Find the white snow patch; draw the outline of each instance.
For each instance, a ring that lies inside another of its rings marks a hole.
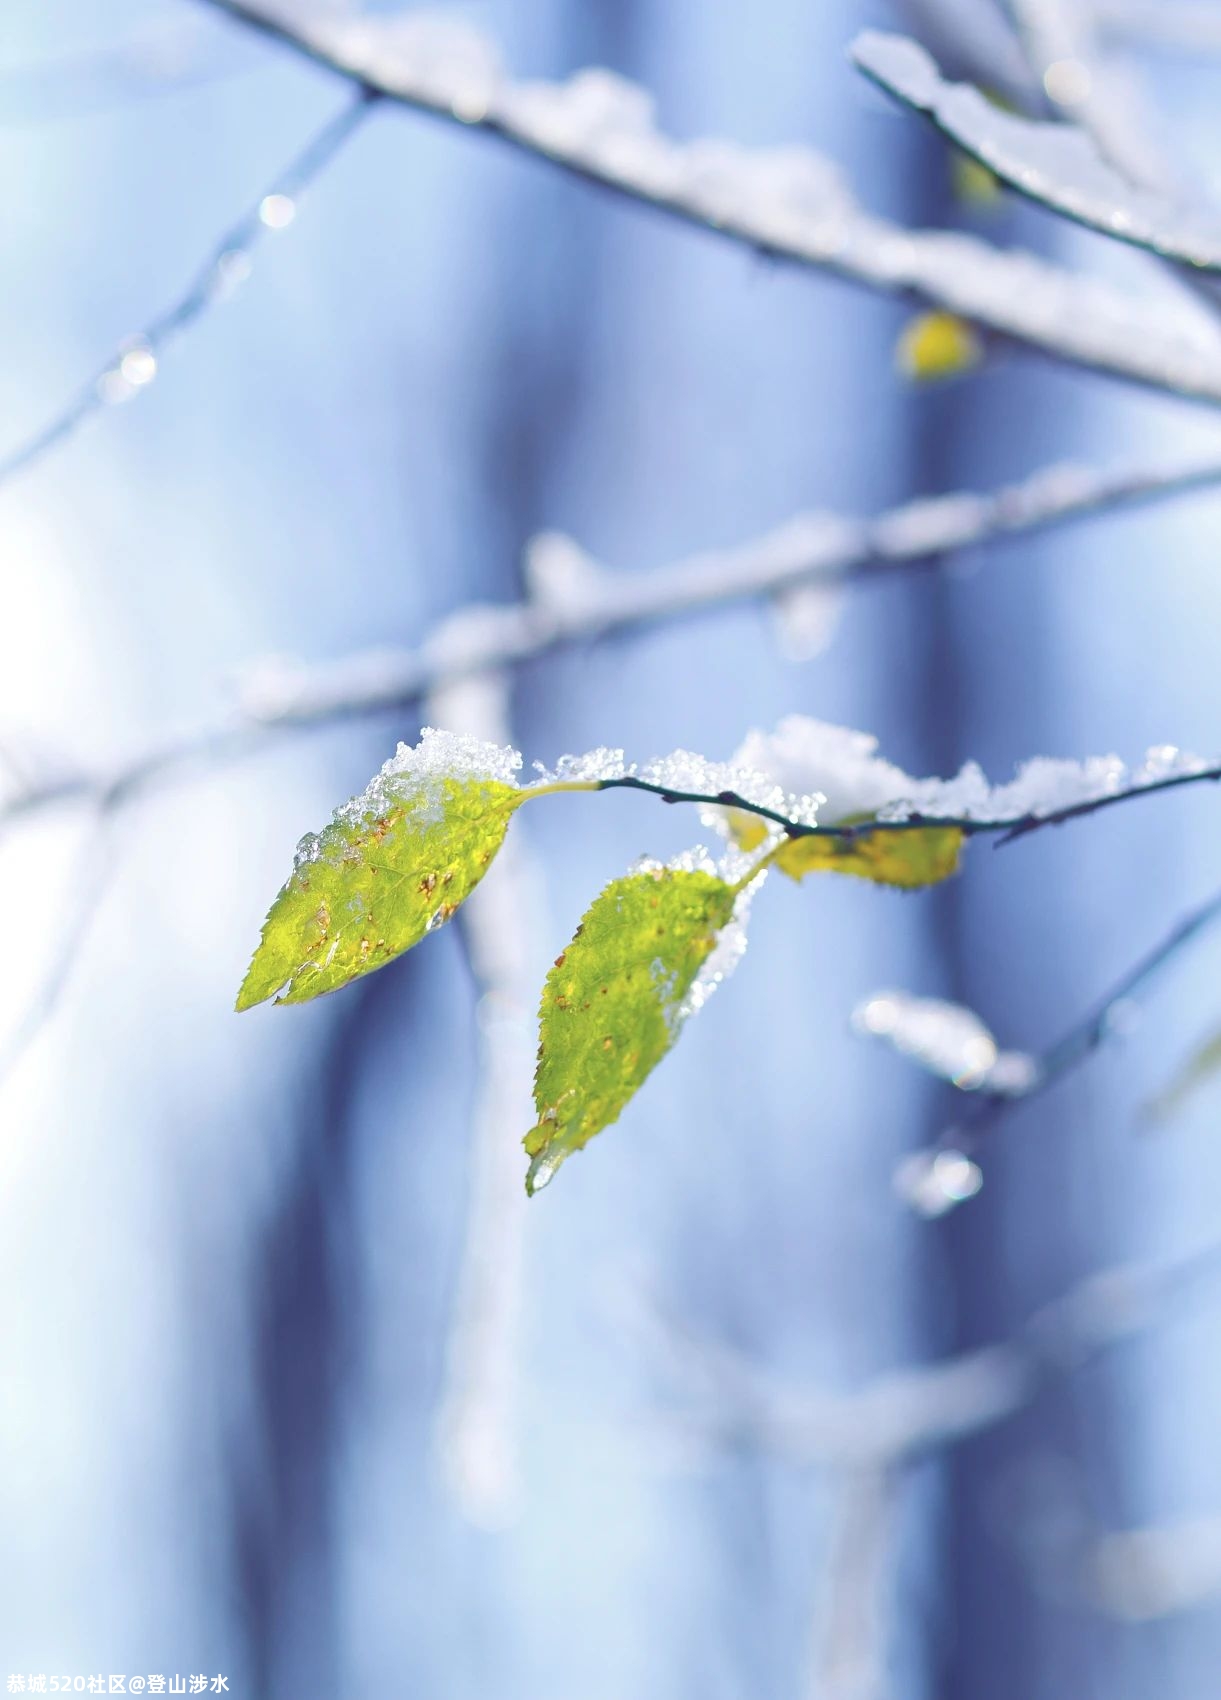
[[[897,821],[917,815],[934,819],[1005,822],[1044,816],[1109,796],[1212,770],[1210,761],[1168,745],[1153,747],[1134,770],[1114,754],[1077,760],[1039,756],[1023,763],[1012,780],[993,787],[977,763],[969,762],[952,779],[916,778],[878,755],[875,736],[793,714],[783,719],[773,733],[751,732],[735,754],[734,762],[758,771],[814,808],[818,824],[834,824],[862,816]],[[821,807],[813,800],[821,793]]]
[[[867,30],[852,44],[853,59],[867,75],[901,101],[927,115],[939,129],[1013,187],[1045,205],[1095,229],[1197,267],[1221,271],[1221,221],[1210,209],[1177,204],[1156,191],[1136,186],[1107,162],[1092,135],[1072,124],[1031,120],[1002,109],[970,85],[945,81],[931,55],[916,42],[899,35]],[[1066,67],[1077,64],[1068,60],[1057,62]]]
[[[400,741],[394,755],[386,761],[366,789],[335,809],[332,824],[320,834],[306,833],[297,846],[295,864],[298,868],[339,851],[347,833],[367,820],[377,820],[410,794],[431,802],[439,819],[442,813],[442,788],[444,780],[458,778],[516,786],[523,757],[514,749],[471,736],[425,726],[415,747]]]
[[[1025,1053],[1001,1051],[989,1029],[972,1010],[945,1000],[916,997],[901,991],[888,990],[873,994],[853,1011],[853,1024],[858,1032],[882,1039],[932,1073],[966,1090],[979,1090],[1017,1096],[1029,1091],[1040,1075],[1037,1060]]]
[[[978,1193],[984,1180],[979,1166],[964,1153],[954,1148],[917,1152],[898,1166],[894,1178],[895,1189],[912,1208],[928,1218],[940,1217]]]

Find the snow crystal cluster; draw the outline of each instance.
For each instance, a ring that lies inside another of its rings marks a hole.
[[[853,44],[853,58],[864,72],[902,101],[929,116],[941,130],[1010,184],[1052,208],[1104,232],[1198,267],[1221,270],[1221,222],[1209,209],[1178,206],[1154,191],[1134,185],[1104,158],[1094,138],[1084,129],[1060,122],[1033,121],[1006,110],[969,85],[945,81],[932,57],[918,43],[901,36],[866,30]]]
[[[562,756],[551,770],[536,762],[537,787],[566,782],[613,783],[629,778],[671,795],[714,799],[726,793],[785,815],[786,819],[814,821],[817,799],[790,794],[776,779],[740,759],[717,763],[695,752],[680,749],[640,764],[626,762],[623,749],[600,747],[582,754]],[[715,805],[702,813],[705,823],[724,829],[724,812]]]
[[[748,947],[747,924],[754,895],[768,877],[764,870],[737,894],[730,920],[721,930],[712,950],[702,964],[693,983],[671,1017],[674,1030],[703,1006],[712,994],[735,970]],[[663,863],[648,857],[639,858],[629,870],[631,874],[656,873],[665,870],[702,873],[728,880],[743,876],[749,869],[749,859],[735,852],[715,862],[704,846],[697,846]]]
[[[1020,766],[1013,780],[993,787],[977,763],[968,762],[953,779],[915,778],[876,754],[877,740],[871,735],[796,715],[784,718],[773,733],[751,732],[732,760],[769,777],[787,792],[814,803],[817,821],[827,825],[864,815],[898,821],[917,816],[933,819],[1003,822],[1037,818],[1127,792],[1210,771],[1210,762],[1169,745],[1152,747],[1134,770],[1114,755],[1081,760],[1035,757]]]
[[[852,1018],[856,1031],[882,1039],[932,1073],[963,1089],[1017,1096],[1029,1091],[1039,1079],[1037,1060],[1025,1053],[1001,1051],[990,1031],[974,1012],[960,1005],[939,999],[915,997],[900,991],[888,990],[876,993],[857,1007]]]
[[[425,727],[416,746],[400,742],[394,755],[386,761],[366,789],[335,809],[332,827],[320,834],[308,833],[297,845],[295,865],[299,868],[327,855],[327,834],[337,827],[345,833],[367,821],[384,815],[408,793],[431,801],[438,820],[443,815],[441,782],[456,778],[515,785],[523,757],[516,750],[467,735]]]

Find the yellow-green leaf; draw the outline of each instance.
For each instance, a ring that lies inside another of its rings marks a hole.
[[[381,782],[342,811],[321,834],[301,841],[296,868],[274,901],[236,1003],[240,1011],[277,995],[276,1002],[303,1002],[340,987],[400,955],[452,915],[482,877],[502,843],[510,816],[525,794],[515,786],[489,777],[408,769],[398,774],[386,771]]]
[[[950,158],[950,170],[952,189],[958,199],[970,205],[989,208],[996,206],[1002,200],[1002,186],[999,178],[985,164],[959,149],[952,148]]]
[[[737,890],[722,879],[705,871],[656,868],[615,880],[596,898],[566,950],[558,957],[545,982],[540,1015],[540,1042],[534,1090],[538,1121],[523,1141],[532,1160],[526,1182],[528,1193],[545,1186],[564,1159],[614,1120],[675,1041],[686,1015],[696,1004],[700,974],[733,912]]]
[[[1221,1031],[1204,1040],[1177,1071],[1170,1081],[1145,1107],[1146,1117],[1155,1124],[1163,1125],[1173,1119],[1199,1090],[1214,1080],[1221,1071]]]
[[[907,324],[900,336],[896,348],[896,362],[902,375],[917,381],[935,381],[962,374],[978,365],[983,358],[983,344],[972,326],[957,315],[946,311],[932,311],[918,315]]]
[[[883,884],[911,890],[940,882],[957,872],[963,841],[962,829],[954,827],[922,827],[899,831],[864,832],[851,838],[806,835],[788,839],[776,853],[773,865],[798,882],[812,871],[829,871],[856,875]]]

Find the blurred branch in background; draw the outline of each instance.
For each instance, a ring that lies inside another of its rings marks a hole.
[[[830,1551],[827,1558],[825,1591],[816,1610],[808,1692],[809,1700],[885,1700],[892,1691],[887,1675],[889,1664],[889,1596],[901,1483],[895,1470],[869,1467],[845,1471],[839,1482]]]
[[[153,382],[165,351],[215,305],[228,297],[250,274],[253,253],[264,238],[293,222],[299,198],[356,131],[370,112],[375,96],[363,91],[323,126],[252,207],[223,234],[182,296],[170,307],[120,344],[113,357],[60,412],[30,438],[0,457],[0,487],[66,439],[95,414],[133,398]]]
[[[779,598],[805,585],[849,582],[940,560],[949,552],[1106,511],[1119,505],[1207,487],[1221,478],[1221,460],[1210,458],[1164,468],[1101,473],[1066,467],[1047,469],[1024,483],[984,496],[961,494],[916,501],[866,523],[808,514],[738,549],[695,556],[649,572],[612,573],[594,563],[571,540],[548,533],[532,543],[526,568],[527,598],[516,604],[468,606],[451,613],[416,650],[359,656],[311,670],[264,667],[247,687],[245,712],[228,722],[171,740],[103,776],[57,769],[47,781],[13,774],[0,801],[0,830],[57,803],[79,800],[93,805],[104,823],[162,783],[189,777],[254,751],[266,736],[414,706],[423,698],[468,714],[477,703],[484,714],[505,673],[556,650],[735,601]],[[90,875],[73,901],[63,949],[11,1043],[13,1061],[53,1012],[101,890]],[[1006,840],[1143,794],[1217,778],[1221,769],[1205,769],[1145,781],[1047,814],[998,821],[962,820],[964,833],[1002,832]],[[956,1202],[963,1174],[978,1178],[959,1153],[939,1149],[914,1159],[935,1179],[949,1202]],[[977,1115],[997,1118],[1015,1099],[986,1097]],[[607,783],[657,792],[671,802],[679,795],[634,778]],[[875,822],[872,832],[918,829],[920,819]],[[850,838],[855,827],[801,827],[800,832]]]
[[[938,1216],[977,1193],[982,1175],[971,1157],[982,1141],[1015,1108],[1046,1091],[1129,1026],[1133,999],[1158,973],[1221,918],[1221,891],[1180,920],[1161,941],[1135,963],[1087,1014],[1044,1051],[1030,1056],[1024,1078],[1000,1090],[989,1086],[986,1074],[969,1108],[950,1125],[935,1144],[905,1160],[896,1178],[901,1192],[922,1214]],[[975,1085],[968,1079],[961,1083],[970,1091]]]
[[[952,1448],[1010,1419],[1031,1404],[1047,1384],[1163,1323],[1186,1291],[1221,1274],[1221,1242],[1215,1242],[1182,1259],[1120,1266],[1091,1275],[1030,1317],[1011,1338],[946,1359],[887,1373],[853,1392],[798,1389],[779,1383],[737,1350],[705,1338],[676,1319],[653,1294],[639,1288],[623,1294],[615,1306],[623,1327],[639,1341],[661,1375],[685,1397],[670,1417],[695,1442],[736,1448],[748,1443],[796,1467],[861,1471],[894,1468]]]
[[[527,835],[514,833],[455,919],[475,986],[476,1060],[467,1210],[458,1287],[449,1333],[436,1437],[443,1473],[465,1515],[480,1527],[495,1528],[510,1522],[519,1505],[518,1410],[519,1339],[523,1308],[526,1195],[520,1182],[519,1131],[530,1123],[536,991],[530,944],[540,934],[541,878],[533,863]],[[426,710],[439,724],[499,745],[513,742],[507,674],[485,672],[449,682],[429,695]]]
[[[98,48],[67,53],[32,64],[19,64],[0,69],[0,127],[23,126],[72,119],[161,95],[177,93],[252,71],[258,62],[230,37],[223,38],[199,20],[184,16],[162,25],[133,31],[127,38]]]
[[[395,102],[487,134],[592,183],[779,259],[825,271],[854,283],[941,307],[1053,357],[1197,399],[1221,402],[1221,329],[1183,304],[1143,300],[1017,251],[1003,251],[958,232],[908,230],[864,211],[832,164],[807,148],[755,152],[722,140],[679,144],[655,129],[650,96],[609,72],[580,72],[566,83],[514,83],[502,75],[493,44],[471,29],[416,17],[407,20],[299,9],[269,0],[204,0],[316,62]]]
[[[82,827],[82,837],[66,886],[62,911],[52,923],[57,930],[46,959],[40,963],[21,1015],[10,1031],[0,1037],[0,1091],[30,1046],[53,1017],[87,941],[88,935],[106,892],[119,855],[115,817],[103,795],[91,804]]]
[[[820,1569],[825,1578],[816,1608],[810,1692],[847,1700],[883,1700],[888,1652],[885,1605],[896,1555],[896,1520],[913,1465],[966,1443],[1029,1409],[1049,1384],[1166,1322],[1188,1290],[1221,1274],[1220,1241],[1175,1262],[1124,1265],[1090,1276],[1035,1314],[1010,1339],[943,1360],[884,1375],[853,1392],[797,1389],[779,1382],[733,1348],[697,1335],[664,1310],[653,1293],[637,1288],[618,1294],[617,1316],[681,1399],[669,1417],[700,1449],[755,1447],[796,1469],[831,1471],[839,1500],[836,1532]],[[1063,1517],[1057,1525],[1058,1559],[1073,1558],[1081,1597],[1116,1616],[1145,1619],[1195,1602],[1221,1589],[1221,1520],[1204,1519],[1181,1531],[1141,1531],[1077,1544],[1065,1555]]]
[[[737,602],[772,599],[800,586],[870,579],[914,566],[939,567],[945,554],[1110,511],[1119,506],[1207,488],[1221,481],[1221,455],[1161,467],[1103,473],[1065,466],[1046,469],[1025,482],[987,495],[961,494],[917,500],[864,523],[818,514],[806,515],[737,549],[695,556],[648,572],[613,573],[599,569],[570,541],[549,534],[535,541],[529,575],[532,594],[520,603],[468,606],[445,618],[415,649],[368,652],[308,668],[268,662],[252,671],[237,715],[134,756],[108,775],[77,771],[13,786],[0,801],[0,828],[64,800],[107,794],[115,807],[145,794],[157,785],[246,756],[270,736],[411,708],[430,693],[476,673],[517,667],[568,647]]]
[[[1099,28],[1109,35],[1130,43],[1160,45],[1192,53],[1203,51],[1221,52],[1221,16],[1212,0],[1091,0],[1091,7]]]
[[[1157,139],[1155,119],[1148,106],[1140,79],[1129,58],[1119,59],[1108,42],[1094,3],[1063,5],[1042,0],[1010,0],[1029,65],[1056,116],[1074,122],[1092,137],[1103,157],[1131,183],[1168,194],[1181,195],[1183,188],[1179,171]]]

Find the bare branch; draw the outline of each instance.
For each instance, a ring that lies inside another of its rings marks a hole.
[[[808,1692],[811,1700],[885,1700],[890,1690],[886,1679],[887,1621],[884,1596],[895,1547],[898,1501],[902,1484],[898,1473],[886,1467],[846,1471],[839,1485],[836,1526],[825,1568],[825,1599],[816,1614],[814,1654]]]
[[[57,936],[47,961],[36,976],[23,1011],[12,1029],[0,1041],[0,1086],[1,1090],[25,1054],[53,1019],[71,977],[83,944],[101,906],[115,863],[117,849],[108,799],[99,797],[66,887],[65,897],[56,918]]]
[[[1011,1338],[942,1360],[891,1371],[853,1392],[798,1389],[779,1382],[737,1350],[698,1335],[641,1297],[625,1318],[670,1378],[684,1388],[689,1403],[675,1417],[725,1445],[750,1442],[796,1466],[866,1471],[891,1469],[952,1448],[1003,1423],[1031,1405],[1046,1385],[1160,1324],[1183,1290],[1221,1274],[1221,1243],[1213,1243],[1182,1260],[1118,1266],[1090,1276],[1029,1318]]]
[[[150,385],[158,371],[161,357],[176,340],[248,276],[253,251],[267,235],[286,226],[294,217],[298,196],[313,182],[367,117],[375,97],[363,90],[319,130],[252,208],[224,233],[180,299],[119,346],[111,361],[97,373],[57,415],[32,436],[0,458],[0,487],[40,459],[96,414],[136,396]]]
[[[239,713],[217,725],[176,737],[123,763],[111,774],[70,773],[19,788],[0,802],[0,824],[17,820],[63,799],[112,794],[116,807],[163,783],[251,754],[270,736],[407,709],[446,684],[484,670],[511,669],[562,649],[726,605],[769,597],[803,584],[862,581],[914,567],[936,565],[947,552],[986,544],[1133,504],[1206,488],[1221,482],[1221,454],[1159,467],[1100,472],[1064,466],[1046,469],[1025,482],[986,495],[960,494],[915,501],[865,523],[808,514],[737,549],[697,556],[645,573],[592,573],[570,603],[557,598],[460,610],[443,621],[416,650],[376,652],[297,672],[263,670],[256,678]]]
[[[973,1097],[969,1108],[952,1123],[935,1146],[908,1159],[901,1172],[903,1190],[916,1201],[926,1197],[925,1213],[938,1214],[978,1191],[978,1170],[969,1191],[949,1190],[939,1204],[935,1187],[929,1191],[929,1177],[935,1182],[937,1165],[952,1160],[951,1176],[979,1144],[1013,1109],[1043,1092],[1082,1063],[1124,1027],[1123,1015],[1133,998],[1175,957],[1221,919],[1221,890],[1184,917],[1156,945],[1123,974],[1092,1009],[1043,1052],[1034,1054],[1027,1084],[1001,1092],[989,1090],[986,1085]]]
[[[1019,251],[1002,251],[960,233],[905,230],[862,209],[831,165],[806,149],[759,153],[721,142],[677,143],[654,129],[647,95],[605,72],[582,72],[566,84],[514,83],[499,76],[490,45],[480,41],[450,64],[404,22],[291,10],[280,0],[206,0],[317,63],[405,107],[480,131],[582,179],[780,260],[814,268],[851,282],[947,309],[1059,359],[1198,399],[1221,402],[1221,329],[1182,304],[1143,301]]]

